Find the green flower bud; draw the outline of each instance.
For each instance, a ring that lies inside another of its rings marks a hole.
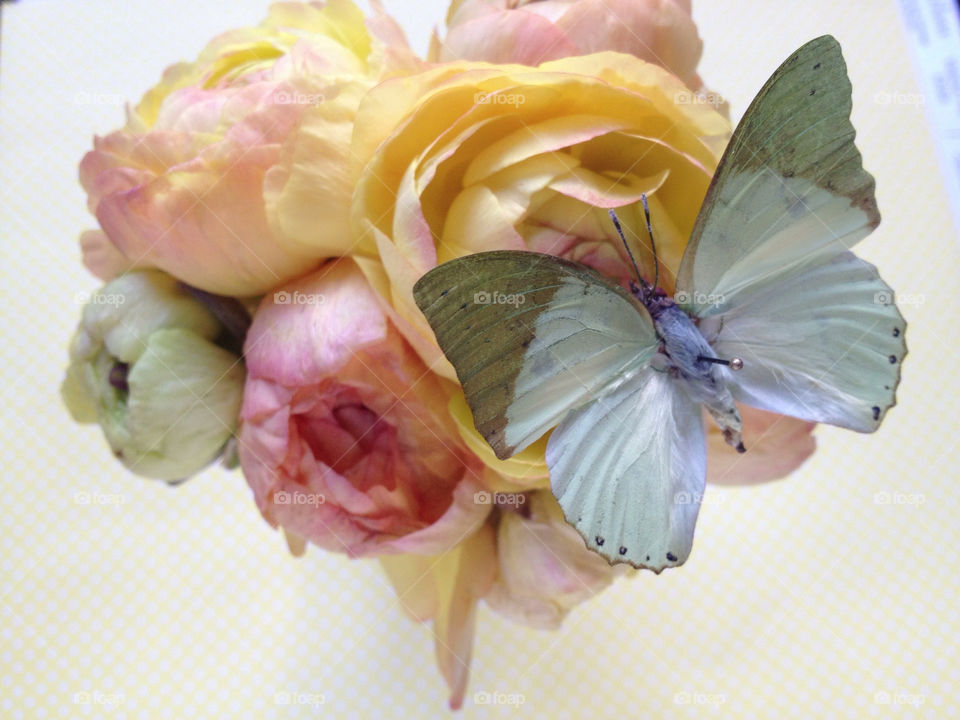
[[[136,475],[175,481],[190,476],[217,458],[236,429],[246,372],[238,356],[217,344],[225,329],[215,314],[171,277],[158,271],[131,272],[107,284],[90,298],[70,347],[70,363],[60,393],[76,422],[99,422],[113,453]]]

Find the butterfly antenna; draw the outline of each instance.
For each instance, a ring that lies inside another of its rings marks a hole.
[[[625,236],[618,218],[614,210],[609,208],[608,213],[621,239],[632,264],[636,275],[639,281],[640,285],[644,290],[645,296],[649,291],[646,283],[643,279]]]
[[[658,285],[659,264],[651,223],[649,208],[646,194],[642,194],[641,199],[644,211],[646,225],[650,239],[651,247],[654,260],[655,272],[654,281],[652,287],[655,291]]]

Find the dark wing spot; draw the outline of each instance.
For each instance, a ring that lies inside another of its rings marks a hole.
[[[872,407],[873,418],[874,420],[878,420],[880,415],[880,409],[877,405]]]
[[[815,70],[820,68],[822,63],[818,62],[813,67]]]
[[[895,327],[893,330],[893,337],[899,337],[900,333],[900,329]]]
[[[667,560],[673,562],[677,561],[677,557],[675,556],[670,552],[666,553]]]
[[[441,291],[441,296],[445,296],[449,293],[449,289],[448,289]]]
[[[604,538],[600,536],[596,536],[595,539],[597,545],[599,546],[603,546],[605,541],[605,539]]]
[[[466,308],[467,307],[467,303],[464,303],[460,306],[460,310],[462,310]]]
[[[896,364],[897,360],[896,356],[895,355],[891,355],[890,354],[889,359],[890,364]]]
[[[621,556],[626,554],[627,550],[628,549],[624,546],[620,546],[619,551],[619,553]]]
[[[646,555],[646,561],[650,561],[650,556],[648,555]]]
[[[816,91],[815,89],[811,89],[808,95],[811,96],[813,96],[814,95]]]
[[[886,390],[890,390],[890,386],[889,385],[885,385],[884,387]]]

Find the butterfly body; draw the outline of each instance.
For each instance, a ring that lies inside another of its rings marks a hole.
[[[658,289],[631,285],[632,293],[587,266],[550,255],[502,249],[460,257],[428,271],[414,286],[414,298],[458,376],[478,430],[500,459],[510,457],[551,431],[545,451],[552,493],[588,547],[607,559],[658,572],[682,564],[689,555],[706,476],[706,440],[702,412],[705,408],[734,448],[743,451],[738,403],[775,413],[864,432],[876,431],[894,400],[906,349],[904,320],[878,270],[849,251],[880,223],[872,176],[864,170],[850,121],[851,87],[837,41],[823,35],[795,51],[763,86],[735,131],[709,187],[677,271],[673,298]],[[524,298],[513,305],[489,301],[497,297]]]
[[[715,351],[688,314],[667,297],[654,297],[646,299],[645,305],[651,316],[657,336],[662,339],[660,349],[650,362],[650,367],[655,370],[668,373],[671,378],[682,387],[692,401],[703,404],[723,432],[726,442],[741,452],[745,451],[741,438],[742,422],[732,395],[727,386],[729,370],[721,364],[704,359],[718,359]]]

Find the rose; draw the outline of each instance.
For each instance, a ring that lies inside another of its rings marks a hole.
[[[404,323],[400,326],[431,366],[454,378],[411,294],[415,280],[440,262],[482,250],[523,249],[551,253],[582,262],[624,282],[633,274],[626,253],[605,211],[615,207],[635,244],[635,255],[652,278],[651,252],[643,248],[641,194],[648,194],[665,289],[673,291],[672,279],[716,163],[720,146],[730,126],[710,107],[676,102],[682,83],[661,68],[623,54],[603,53],[546,63],[539,68],[461,64],[444,66],[401,81],[386,81],[366,95],[358,114],[352,151],[360,168],[353,208],[354,231],[365,244],[375,243],[383,260],[383,288]],[[524,103],[509,105],[489,100],[506,94],[524,98]]]
[[[625,572],[625,566],[612,567],[602,557],[588,549],[579,533],[567,523],[559,506],[550,492],[545,490],[527,494],[524,513],[502,510],[497,531],[497,551],[499,575],[485,599],[493,609],[510,618],[532,626],[547,629],[557,628],[571,608],[606,588],[614,578]]]
[[[691,88],[698,89],[703,84],[695,71],[703,49],[692,17],[689,0],[551,0],[531,2],[527,0],[453,0],[447,18],[448,32],[443,42],[436,39],[431,50],[431,59],[439,61],[468,60],[534,65],[570,56],[610,50],[630,54],[663,67],[679,77]]]
[[[206,306],[194,298],[173,278],[157,271],[131,272],[107,284],[88,299],[70,349],[71,362],[61,389],[63,399],[76,422],[99,422],[115,456],[132,472],[151,478],[178,480],[191,476],[218,457],[236,428],[244,379],[244,368],[238,356],[217,343],[229,332]]]
[[[412,285],[437,263],[475,252],[498,249],[524,249],[555,254],[584,263],[625,284],[632,275],[629,260],[605,210],[616,207],[646,277],[652,280],[653,268],[639,201],[642,192],[648,195],[660,264],[660,284],[669,292],[730,124],[708,105],[684,102],[689,93],[678,79],[659,67],[622,54],[603,53],[546,63],[537,68],[461,63],[440,67],[402,81],[386,81],[366,95],[358,113],[353,148],[359,175],[352,211],[354,230],[365,244],[376,243],[383,267],[367,266],[369,274],[396,311],[396,324],[429,365],[450,380],[456,377],[412,297]],[[546,486],[542,455],[507,466],[482,450],[483,441],[469,422],[458,423],[466,442],[494,469],[526,487]],[[771,479],[796,465],[777,463],[766,472],[757,464],[750,473]],[[809,425],[783,418],[779,428],[809,431]],[[490,100],[504,95],[525,100],[511,105]],[[461,417],[462,401],[451,409]]]
[[[742,454],[730,453],[720,430],[705,417],[705,426],[708,430],[708,455],[707,482],[724,485],[738,485],[759,483],[786,476],[802,464],[816,449],[816,441],[812,433],[816,423],[808,422],[739,404],[743,427],[742,439],[748,451]]]
[[[255,314],[244,349],[248,369],[238,450],[243,471],[265,519],[319,546],[356,556],[395,553],[438,554],[456,545],[481,525],[490,508],[473,502],[483,466],[466,450],[446,409],[453,385],[432,374],[394,328],[375,293],[352,261],[344,258],[266,296]],[[305,302],[275,302],[282,293]],[[324,302],[306,301],[321,296]]]
[[[195,62],[173,65],[130,113],[126,127],[98,139],[80,165],[80,177],[105,236],[86,236],[83,245],[86,265],[105,280],[126,267],[158,267],[199,288],[233,296],[252,296],[312,268],[322,258],[357,250],[350,236],[347,209],[352,190],[348,151],[354,114],[361,95],[380,78],[417,66],[398,29],[375,4],[376,15],[368,21],[349,0],[331,0],[325,4],[277,3],[258,27],[232,31],[213,39]]]
[[[438,666],[450,689],[450,709],[459,709],[462,705],[469,676],[478,600],[489,592],[497,575],[495,533],[489,521],[460,543],[437,556],[408,555],[381,556],[380,561],[397,594],[399,603],[410,616],[419,621],[432,620]]]

